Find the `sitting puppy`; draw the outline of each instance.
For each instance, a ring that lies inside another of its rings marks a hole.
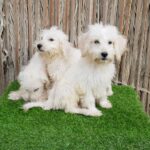
[[[72,46],[68,41],[68,37],[60,30],[56,27],[53,27],[49,30],[44,30],[41,34],[41,40],[37,42],[37,47],[40,53],[40,55],[43,59],[47,66],[48,75],[51,77],[54,82],[52,87],[49,91],[48,98],[48,103],[41,102],[33,103],[28,103],[23,106],[24,110],[27,110],[32,107],[40,106],[42,105],[44,110],[45,109],[63,109],[67,112],[81,114],[87,114],[88,109],[84,109],[80,108],[78,104],[79,100],[78,96],[76,96],[76,94],[72,85],[68,85],[68,79],[64,77],[72,67],[73,66],[80,60],[81,56],[81,52],[78,50],[72,47]]]
[[[106,97],[113,94],[111,86],[111,82],[115,74],[115,69],[114,60],[115,56],[117,60],[119,60],[126,49],[127,41],[125,37],[119,33],[119,32],[115,26],[109,25],[105,25],[101,24],[89,25],[89,28],[87,32],[82,34],[79,38],[79,46],[81,50],[84,61],[86,64],[88,72],[89,79],[88,80],[88,87],[89,85],[91,91],[91,95],[87,94],[90,95],[82,101],[83,103],[82,105],[85,107],[89,106],[89,98],[92,101],[96,100],[99,105],[105,108],[110,108],[113,106],[112,105]]]
[[[126,40],[118,31],[114,26],[107,25],[105,26],[101,24],[98,24],[89,26],[89,30],[85,33],[79,38],[79,46],[82,52],[83,58],[80,57],[77,62],[71,65],[64,73],[62,79],[57,82],[49,92],[48,101],[36,103],[29,103],[24,105],[24,109],[27,110],[33,107],[41,107],[44,109],[65,109],[66,112],[81,113],[81,110],[75,109],[77,107],[77,103],[80,103],[82,110],[82,114],[86,115],[95,116],[99,116],[103,114],[95,107],[95,98],[99,104],[103,107],[108,108],[112,107],[110,102],[107,99],[109,89],[111,92],[111,81],[114,76],[115,72],[115,66],[113,62],[115,55],[118,60],[123,53],[126,47]]]
[[[19,73],[18,80],[20,84],[20,87],[18,91],[14,91],[9,94],[9,99],[14,100],[18,100],[22,98],[26,101],[42,101],[46,99],[47,99],[47,86],[49,86],[49,82],[50,83],[46,72],[46,68],[44,63],[39,53],[37,51],[32,58],[27,66]]]

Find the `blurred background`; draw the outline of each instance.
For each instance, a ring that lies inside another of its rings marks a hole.
[[[56,25],[60,27],[63,31],[69,35],[69,39],[77,47],[77,38],[80,33],[86,28],[88,24],[98,23],[102,21],[102,23],[115,25],[119,28],[120,32],[127,36],[128,42],[128,50],[123,56],[120,63],[117,66],[117,72],[115,80],[114,78],[115,83],[129,85],[136,89],[140,97],[141,101],[146,112],[150,114],[150,0],[0,0],[0,95],[8,84],[16,78],[19,72],[22,65],[26,65],[28,61],[32,56],[34,52],[33,43],[38,37],[40,29],[47,28],[51,27],[52,25]]]

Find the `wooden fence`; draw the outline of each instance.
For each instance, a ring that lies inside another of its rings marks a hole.
[[[118,83],[127,84],[133,86],[138,92],[146,112],[150,113],[150,42],[150,0],[0,0],[0,93],[12,80],[16,79],[21,66],[26,64],[33,54],[33,48],[32,44],[37,37],[41,28],[49,27],[53,25],[56,25],[63,29],[63,31],[69,35],[70,41],[77,45],[77,37],[80,32],[89,24],[102,21],[102,22],[112,24],[118,26],[119,30],[126,35],[128,39],[128,43],[129,51],[125,53],[122,58],[121,62],[118,66],[118,72],[115,79]]]

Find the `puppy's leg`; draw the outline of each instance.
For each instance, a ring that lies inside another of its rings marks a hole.
[[[40,107],[44,110],[48,110],[52,109],[53,103],[52,94],[53,96],[54,90],[49,90],[48,96],[48,100],[39,101],[41,100],[38,101],[40,102],[32,102],[24,104],[23,107],[24,110],[27,111],[32,108],[35,107]]]
[[[44,101],[46,102],[30,102],[23,105],[23,109],[24,111],[28,111],[30,109],[34,107],[40,107],[45,110],[50,110],[51,109],[49,105],[48,101]]]
[[[100,105],[101,107],[109,109],[110,108],[112,108],[112,104],[111,103],[107,98],[107,92],[106,87],[105,89],[101,89],[101,92],[97,92],[95,96],[96,96],[96,103]]]
[[[54,109],[55,109],[54,104],[54,100],[57,100],[57,97],[55,97],[59,95],[59,90],[57,93],[57,86],[54,86],[53,88],[48,91],[48,100],[44,100],[42,103],[42,101],[36,102],[27,103],[23,105],[23,109],[26,111],[34,107],[40,107],[44,110],[49,110],[53,108]]]
[[[100,111],[94,112],[89,109],[82,108],[72,107],[73,108],[66,109],[65,112],[68,113],[79,114],[87,116],[93,116],[97,117],[102,115],[102,113]]]
[[[112,104],[111,103],[107,98],[107,95],[106,97],[100,98],[99,101],[99,105],[104,108],[108,108],[106,109],[112,108]]]
[[[109,96],[113,95],[113,93],[111,83],[107,88],[107,96]]]
[[[92,93],[91,92],[90,90],[89,92],[85,92],[87,93],[82,97],[82,102],[81,103],[82,107],[87,108],[88,109],[88,113],[91,113],[89,114],[94,116],[95,115],[101,116],[102,114],[102,112],[96,108],[95,103],[95,99]]]

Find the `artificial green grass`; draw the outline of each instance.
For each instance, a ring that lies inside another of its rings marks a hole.
[[[62,111],[45,111],[39,108],[35,108],[27,112],[23,112],[21,108],[23,101],[13,102],[7,99],[8,93],[12,90],[16,90],[19,86],[17,82],[13,82],[5,91],[3,95],[0,98],[0,150],[64,150],[68,149],[69,150],[150,150],[150,121],[149,117],[145,114],[143,110],[138,97],[135,91],[131,87],[119,86],[113,86],[114,95],[109,98],[113,104],[113,108],[108,110],[100,108],[103,112],[103,116],[99,117],[88,117],[79,115],[71,114],[67,114]]]

